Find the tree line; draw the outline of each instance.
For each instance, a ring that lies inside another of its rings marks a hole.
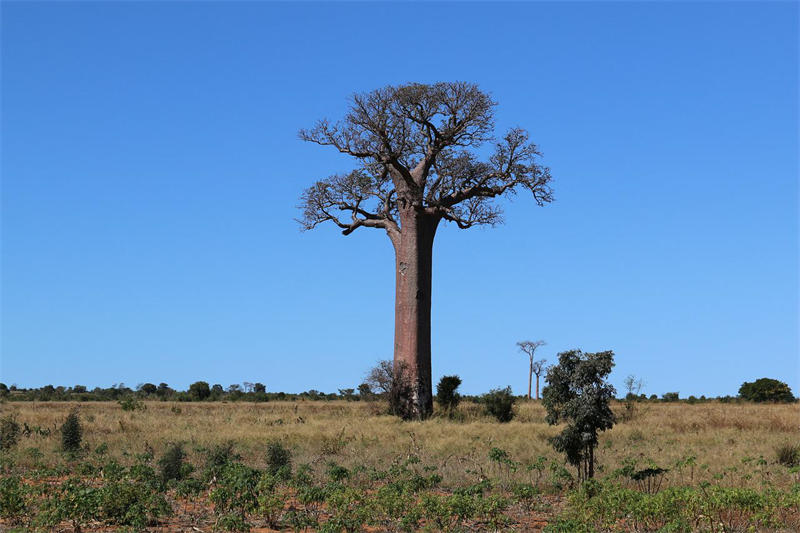
[[[364,381],[356,388],[342,388],[332,394],[313,389],[298,393],[278,392],[267,391],[265,384],[247,382],[226,386],[200,381],[193,382],[186,390],[178,390],[163,382],[158,384],[144,383],[132,388],[122,383],[90,389],[83,385],[65,386],[46,385],[38,388],[26,388],[0,383],[0,399],[12,401],[117,401],[128,398],[134,399],[190,402],[195,401],[238,401],[253,402],[310,400],[315,401],[345,400],[350,401],[382,401],[390,398],[395,379],[393,375],[394,364],[392,360],[379,361],[368,373]],[[621,401],[632,402],[675,402],[698,403],[713,401],[726,403],[746,401],[785,403],[797,401],[787,384],[776,379],[764,378],[742,384],[738,395],[681,397],[679,392],[667,392],[661,395],[639,393],[634,384],[634,376],[629,376],[626,380],[626,394],[616,398]],[[443,376],[445,389],[456,387],[462,383],[458,376]],[[465,401],[480,402],[485,395],[459,395]],[[530,398],[530,395],[521,395],[514,398]]]

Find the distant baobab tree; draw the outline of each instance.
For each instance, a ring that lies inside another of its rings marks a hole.
[[[547,359],[543,359],[536,361],[534,359],[535,351],[540,347],[546,345],[546,341],[541,340],[535,341],[522,341],[517,343],[519,350],[529,356],[530,363],[529,370],[529,374],[528,399],[531,400],[532,377],[535,373],[536,377],[536,399],[539,400],[539,383],[540,377]]]
[[[494,100],[474,84],[462,82],[427,84],[414,83],[387,87],[352,96],[348,112],[340,122],[319,121],[313,128],[300,130],[300,139],[333,148],[356,159],[356,169],[321,179],[304,191],[301,198],[303,215],[300,221],[304,229],[311,229],[324,222],[336,224],[345,236],[362,227],[383,229],[395,249],[396,292],[395,311],[394,364],[402,363],[409,380],[409,397],[404,400],[404,417],[422,419],[432,413],[431,349],[431,297],[433,240],[441,221],[451,222],[464,229],[479,225],[493,225],[501,222],[501,210],[491,199],[527,190],[539,206],[552,202],[549,168],[538,165],[539,152],[524,129],[512,128],[500,139],[494,139]],[[472,150],[491,140],[495,151],[485,160],[480,160]]]

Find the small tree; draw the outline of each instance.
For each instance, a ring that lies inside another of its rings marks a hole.
[[[367,401],[373,400],[375,396],[369,384],[365,383],[361,383],[358,387],[358,394],[360,399]]]
[[[436,399],[440,406],[450,415],[456,408],[460,402],[461,397],[457,390],[462,382],[459,376],[455,375],[451,376],[443,376],[438,383],[436,391]]]
[[[795,399],[788,384],[774,379],[766,378],[761,378],[753,382],[744,382],[739,390],[739,396],[743,399],[756,402],[769,402],[786,403],[793,402]]]
[[[517,345],[522,352],[528,355],[530,364],[529,369],[529,382],[527,398],[531,400],[532,376],[536,374],[536,399],[539,400],[539,381],[540,375],[544,369],[545,359],[534,361],[535,351],[540,347],[546,345],[545,341],[541,340],[535,341],[522,341],[517,343]]]
[[[61,428],[62,440],[62,451],[73,453],[76,452],[80,449],[82,438],[82,428],[77,414],[74,410],[68,416]]]
[[[623,416],[623,421],[632,421],[636,414],[636,403],[641,399],[639,395],[644,385],[642,380],[631,374],[626,377],[623,383],[627,392],[625,398],[625,410]]]
[[[196,401],[201,401],[206,399],[210,396],[211,392],[210,388],[208,383],[204,381],[198,381],[191,384],[188,391],[192,399]]]
[[[171,480],[179,480],[183,478],[185,473],[185,465],[184,461],[186,456],[182,443],[174,443],[169,445],[165,452],[159,460],[158,463],[162,478],[165,482]]]
[[[616,390],[606,380],[613,366],[613,352],[583,353],[579,349],[558,353],[559,363],[548,370],[546,378],[547,385],[543,391],[543,404],[547,410],[546,422],[553,425],[563,421],[567,422],[565,429],[551,441],[556,450],[565,454],[569,463],[577,468],[579,479],[586,479],[594,477],[594,450],[598,442],[598,431],[603,431],[612,427],[615,421],[614,415],[610,408],[610,400],[614,397]]]
[[[391,391],[394,380],[394,363],[390,360],[381,360],[372,368],[368,372],[365,379],[365,384],[369,387],[372,392],[379,394],[387,394]]]

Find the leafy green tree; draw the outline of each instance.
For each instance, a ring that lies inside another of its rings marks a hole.
[[[138,387],[139,391],[140,391],[146,395],[151,395],[156,393],[158,389],[157,386],[151,383],[144,383]]]
[[[743,399],[750,401],[759,402],[789,403],[795,400],[790,388],[787,384],[778,380],[767,378],[761,378],[753,382],[744,382],[739,390],[739,396]]]
[[[197,401],[201,401],[206,399],[210,396],[211,392],[210,388],[208,383],[204,381],[198,381],[191,384],[188,391],[192,399]]]
[[[679,401],[679,392],[667,392],[662,395],[662,401],[667,402],[675,402]]]
[[[610,407],[610,401],[614,398],[616,391],[606,380],[613,366],[613,352],[583,353],[579,349],[558,353],[559,363],[549,369],[546,378],[547,385],[543,391],[543,404],[547,411],[546,421],[552,425],[564,421],[568,423],[561,433],[552,439],[552,444],[556,450],[565,454],[569,463],[576,467],[580,480],[594,477],[594,450],[598,442],[598,431],[603,431],[612,427],[616,419]]]
[[[173,394],[174,392],[168,385],[167,383],[161,382],[158,386],[157,390],[157,394],[162,400]]]

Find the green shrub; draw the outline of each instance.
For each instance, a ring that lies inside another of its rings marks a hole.
[[[240,518],[239,522],[233,521],[229,524],[246,524],[247,514],[255,511],[258,507],[257,488],[261,474],[256,470],[239,463],[230,463],[223,467],[217,480],[215,488],[210,493],[210,499],[218,516],[218,526],[220,521],[227,523],[232,515]]]
[[[510,422],[514,416],[513,406],[516,400],[511,391],[510,386],[504,389],[494,389],[483,396],[482,400],[485,411],[488,415],[492,416],[502,423]]]
[[[61,428],[61,437],[62,449],[63,451],[73,453],[79,451],[82,440],[83,431],[76,411],[72,411],[68,416]]]
[[[216,527],[226,531],[245,532],[250,531],[250,526],[243,516],[235,513],[227,513],[218,517],[216,524]]]
[[[19,476],[2,476],[0,479],[0,517],[12,519],[22,518],[27,510],[26,489]]]
[[[346,468],[334,462],[330,462],[328,466],[327,473],[330,480],[335,482],[342,481],[350,477],[350,471]]]
[[[146,405],[141,401],[133,397],[127,397],[117,401],[121,407],[123,411],[142,411],[146,409]]]
[[[205,454],[205,464],[202,476],[204,481],[209,482],[214,478],[219,476],[224,467],[232,463],[241,459],[240,455],[234,451],[234,445],[231,441],[217,445],[207,450]]]
[[[12,448],[17,444],[21,428],[14,415],[7,415],[0,419],[0,450],[8,450]]]
[[[69,522],[77,533],[81,531],[81,527],[97,517],[100,500],[99,490],[88,485],[76,478],[69,478],[54,490],[49,490],[49,496],[43,503],[37,516],[37,523],[46,527],[53,527],[64,521]]]
[[[182,443],[174,443],[169,446],[158,462],[161,477],[165,482],[171,480],[179,480],[184,478],[187,473],[186,467],[190,465],[184,464],[185,454]]]
[[[267,444],[266,458],[267,468],[267,472],[274,476],[284,479],[288,479],[291,475],[291,451],[285,447],[279,441],[275,440]]]
[[[457,407],[460,402],[461,398],[457,391],[462,382],[458,375],[451,376],[443,376],[437,385],[436,395],[436,399],[440,406],[450,415]]]
[[[188,479],[183,479],[176,484],[176,494],[180,497],[184,497],[184,498],[196,495],[202,492],[206,485],[201,480],[193,478],[186,478]]]
[[[124,479],[119,481],[111,482],[103,486],[100,493],[100,506],[101,516],[108,522],[113,524],[131,526],[141,529],[153,523],[160,517],[170,515],[172,510],[163,495],[157,491],[153,484],[135,480]]]

